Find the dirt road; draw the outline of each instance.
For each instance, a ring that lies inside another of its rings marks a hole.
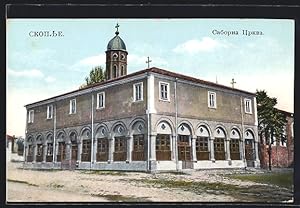
[[[191,171],[179,174],[169,173],[150,174],[146,173],[128,172],[88,171],[79,170],[73,171],[46,171],[28,170],[20,169],[22,163],[7,163],[7,201],[12,202],[22,201],[39,202],[79,202],[84,201],[97,202],[115,202],[119,201],[126,202],[220,202],[247,201],[247,197],[242,198],[235,195],[233,191],[240,192],[241,188],[248,189],[248,187],[261,185],[253,182],[247,182],[228,178],[223,176],[224,171],[220,170],[198,171]],[[249,198],[250,201],[254,199]],[[232,192],[226,192],[227,190]]]

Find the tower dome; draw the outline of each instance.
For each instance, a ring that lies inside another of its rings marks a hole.
[[[109,80],[117,78],[123,76],[127,75],[127,57],[128,53],[126,50],[126,46],[124,42],[119,36],[119,32],[118,30],[119,24],[117,24],[116,27],[117,31],[115,33],[115,37],[110,40],[107,46],[106,55],[106,80]]]
[[[126,51],[126,46],[124,42],[119,36],[119,34],[118,36],[119,32],[114,33],[116,34],[116,36],[110,40],[107,46],[107,50],[122,50]]]

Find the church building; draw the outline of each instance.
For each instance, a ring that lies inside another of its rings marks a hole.
[[[127,74],[127,52],[125,42],[120,38],[118,28],[114,36],[108,43],[106,53],[106,81],[77,90],[26,105],[27,112],[26,133],[24,156],[25,160],[24,168],[53,169],[62,169],[66,168],[77,169],[110,170],[153,171],[173,171],[185,169],[234,168],[259,167],[257,117],[256,99],[254,93],[241,90],[202,80],[154,67]]]

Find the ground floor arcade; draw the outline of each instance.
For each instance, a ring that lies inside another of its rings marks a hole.
[[[257,140],[255,127],[247,126],[242,126],[237,124],[181,119],[176,122],[171,118],[163,117],[153,117],[147,128],[148,124],[145,118],[138,118],[107,122],[95,123],[93,129],[88,125],[61,129],[57,129],[55,134],[51,130],[49,131],[27,134],[25,146],[25,155],[26,161],[24,166],[30,168],[68,168],[89,169],[145,171],[168,170],[220,168],[242,168],[247,166],[258,167],[259,165]]]

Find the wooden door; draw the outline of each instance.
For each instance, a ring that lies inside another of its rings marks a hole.
[[[71,161],[72,160],[77,161],[78,149],[78,145],[76,144],[72,144]]]
[[[251,139],[245,139],[245,156],[246,160],[254,160],[254,155],[253,140]]]
[[[178,160],[181,160],[182,162],[182,167],[183,169],[192,168],[191,157],[191,148],[189,140],[189,136],[185,135],[179,135],[178,140]]]

